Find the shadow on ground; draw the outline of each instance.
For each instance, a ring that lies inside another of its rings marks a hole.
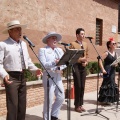
[[[67,105],[65,104],[63,104],[61,108],[61,110],[67,110]]]
[[[67,110],[67,105],[65,104],[63,104],[61,108],[61,110]],[[70,111],[75,111],[74,108],[70,106]]]
[[[86,111],[89,112],[91,114],[96,114],[102,112],[103,109],[104,111],[104,108],[98,108],[94,109],[90,109]]]
[[[84,100],[85,103],[94,104],[94,105],[98,103],[97,102],[96,100]]]
[[[24,120],[43,120],[43,118],[35,115],[32,115],[26,114],[26,119]]]

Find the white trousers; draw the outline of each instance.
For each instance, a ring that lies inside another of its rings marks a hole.
[[[51,76],[51,78],[52,76],[54,81],[55,82],[51,81],[53,80],[49,79],[49,120],[51,120],[51,116],[57,117],[57,119],[60,111],[60,109],[61,107],[65,97],[64,93],[64,89],[63,84],[61,79],[61,75],[59,73],[49,72]],[[43,114],[43,118],[44,120],[48,120],[47,116],[48,114],[47,115],[48,110],[47,105],[48,102],[47,97],[48,99],[47,95],[48,97],[47,88],[47,78],[48,80],[47,73],[45,72],[43,72],[43,79],[44,95],[44,99]],[[58,86],[60,89],[62,92],[62,93],[59,91],[57,87]],[[58,85],[56,86],[54,83],[54,82]]]

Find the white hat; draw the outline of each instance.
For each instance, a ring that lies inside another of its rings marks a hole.
[[[53,36],[57,37],[57,41],[59,41],[63,38],[62,37],[61,35],[56,33],[57,32],[50,32],[42,39],[43,43],[47,44],[47,39],[52,36]]]
[[[7,24],[7,28],[2,31],[3,34],[7,34],[8,33],[8,29],[9,31],[10,29],[18,27],[25,28],[28,26],[26,25],[21,25],[19,21],[18,20],[14,20],[12,21]]]

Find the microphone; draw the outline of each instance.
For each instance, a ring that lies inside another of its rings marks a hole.
[[[88,39],[93,39],[93,37],[84,37]]]
[[[28,37],[24,35],[23,38],[28,42],[30,46],[35,47],[35,45],[27,38]]]
[[[60,44],[66,46],[71,46],[71,44],[64,43],[59,41],[58,44]]]

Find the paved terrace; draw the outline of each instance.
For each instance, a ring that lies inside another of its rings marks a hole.
[[[85,93],[85,97],[84,102],[85,102],[84,107],[85,107],[87,111],[82,113],[78,113],[74,111],[74,101],[72,98],[71,103],[71,112],[70,110],[71,115],[71,119],[69,119],[70,120],[88,120],[86,119],[93,120],[107,120],[106,118],[101,116],[102,115],[96,114],[95,113],[97,107],[96,103],[97,93],[96,91],[93,92]],[[120,107],[118,104],[118,110],[116,105],[112,105],[108,106],[99,105],[98,107],[98,111],[102,111],[99,113],[107,117],[108,117],[109,120],[120,120]],[[40,105],[30,108],[27,109],[26,120],[43,120],[42,115],[42,111],[43,105],[44,104]],[[64,102],[62,108],[60,112],[59,119],[62,120],[68,120],[68,116],[67,118],[67,106],[66,102]],[[0,116],[0,120],[5,120],[5,117],[7,116],[2,116],[1,118]],[[88,113],[88,115],[86,115],[84,114]],[[93,113],[94,114],[89,114],[89,113]],[[85,115],[83,116],[80,115]]]

